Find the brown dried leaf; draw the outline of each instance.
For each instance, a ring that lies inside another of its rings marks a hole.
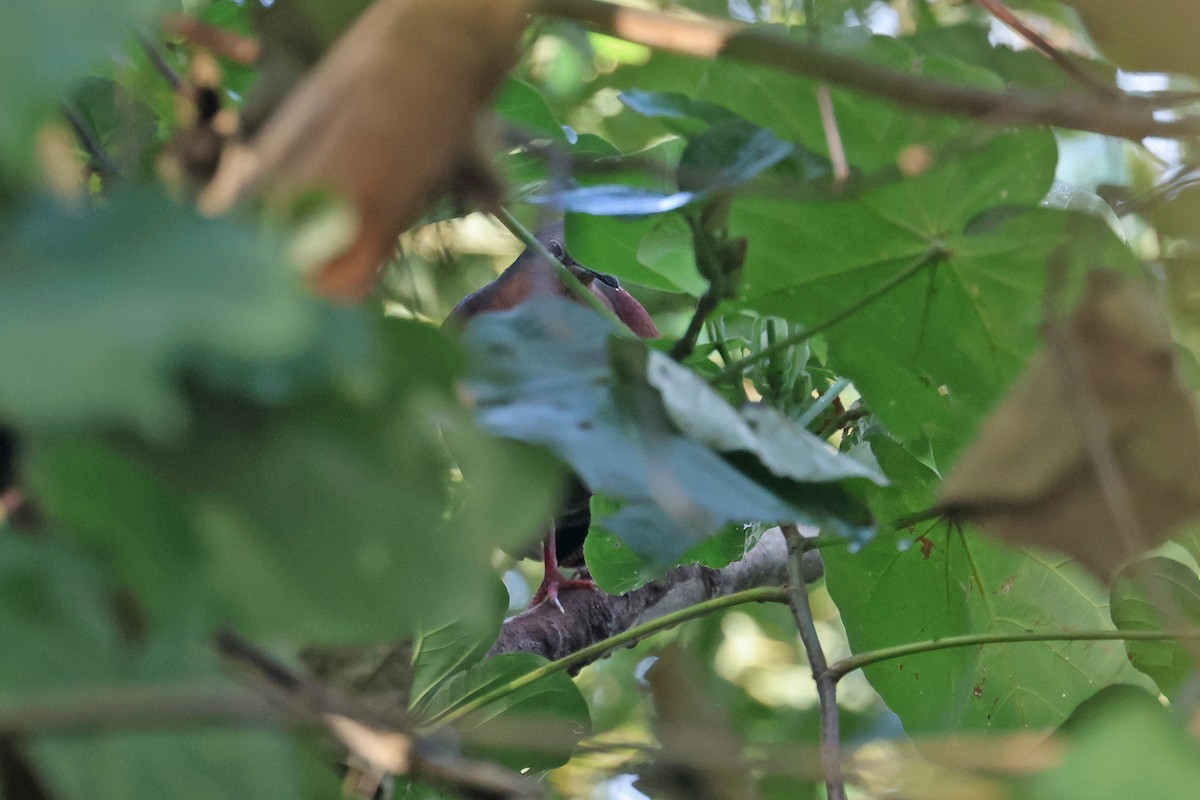
[[[1123,70],[1145,72],[1177,72],[1194,75],[1200,74],[1200,60],[1196,56],[1195,42],[1200,35],[1200,4],[1175,0],[1140,0],[1135,4],[1114,0],[1066,0],[1067,4],[1074,7],[1094,41]]]
[[[318,268],[313,279],[319,293],[344,300],[360,300],[372,287],[378,266],[393,252],[398,234],[415,222],[433,197],[448,187],[464,163],[470,162],[479,113],[487,104],[512,62],[532,0],[376,0],[332,47],[320,64],[296,87],[245,150],[230,152],[201,198],[201,207],[208,213],[221,213],[252,189],[262,185],[274,196],[287,198],[309,189],[328,189],[348,199],[358,213],[358,228],[350,245]]]
[[[986,531],[1008,543],[1052,548],[1067,553],[1104,578],[1110,580],[1122,563],[1164,541],[1176,525],[1200,513],[1200,436],[1193,399],[1176,378],[1171,335],[1152,296],[1143,288],[1103,271],[1091,275],[1083,300],[1071,319],[1062,347],[1048,347],[1038,354],[1014,389],[984,425],[943,488],[940,504],[952,516],[981,523]],[[1093,451],[1097,444],[1116,461],[1115,486],[1100,479]],[[1082,373],[1086,379],[1083,386],[1071,384],[1071,375]],[[1132,515],[1133,525],[1121,524],[1122,512]]]
[[[753,800],[757,794],[748,766],[744,760],[742,744],[725,712],[714,703],[704,688],[699,667],[677,644],[665,647],[647,674],[655,712],[654,729],[662,745],[662,757],[644,767],[638,786],[655,797],[697,800],[730,800],[734,798]],[[695,760],[688,757],[702,747],[713,754],[702,767],[690,766]]]

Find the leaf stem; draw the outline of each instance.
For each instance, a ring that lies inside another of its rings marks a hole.
[[[667,614],[586,647],[523,675],[425,722],[426,726],[435,724],[444,725],[458,720],[488,705],[545,677],[589,661],[615,649],[632,644],[641,639],[720,610],[748,603],[787,602],[787,590],[779,585],[754,588],[707,600]]]
[[[831,405],[834,401],[850,384],[849,379],[841,378],[833,384],[815,400],[813,404],[794,422],[798,427],[805,428]]]
[[[747,366],[772,356],[829,329],[868,306],[914,276],[931,263],[943,257],[946,252],[940,247],[932,247],[922,254],[910,265],[853,303],[823,321],[781,339],[766,347],[739,360],[728,366],[710,381],[715,383],[743,373]]]
[[[872,650],[853,655],[836,662],[828,667],[825,674],[835,682],[851,672],[874,664],[908,656],[955,648],[999,644],[1065,641],[1131,641],[1200,640],[1200,629],[1173,629],[1154,631],[1113,630],[1069,632],[1029,632],[1009,634],[971,634],[928,640]]]

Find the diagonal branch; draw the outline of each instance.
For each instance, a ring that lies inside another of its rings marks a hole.
[[[970,118],[992,125],[1048,125],[1138,140],[1148,136],[1179,137],[1200,134],[1200,119],[1189,116],[1171,119],[1156,119],[1154,100],[1121,92],[1109,103],[1100,103],[1094,91],[1052,94],[1026,89],[991,90],[912,75],[798,42],[770,30],[740,26],[708,18],[697,18],[633,8],[600,0],[538,0],[537,10],[544,14],[573,19],[603,33],[667,51],[708,58],[725,58],[796,74],[924,111]]]

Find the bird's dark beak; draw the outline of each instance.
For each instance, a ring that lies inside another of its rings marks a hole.
[[[593,279],[598,280],[607,285],[615,289],[619,289],[620,285],[619,281],[615,276],[595,271],[587,268],[583,268]]]

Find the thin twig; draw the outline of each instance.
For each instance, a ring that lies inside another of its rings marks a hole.
[[[1006,634],[993,633],[961,635],[899,645],[859,653],[837,661],[828,667],[826,675],[836,682],[851,672],[878,663],[908,656],[928,653],[948,649],[996,644],[1084,641],[1137,641],[1200,640],[1200,628],[1165,630],[1120,630],[1071,632],[1055,631]]]
[[[550,253],[543,243],[518,220],[507,208],[499,207],[490,213],[527,247],[532,249],[555,269],[564,284],[575,296],[578,300],[617,326],[617,332],[621,335],[634,335],[625,324],[586,287],[580,282],[560,260]]]
[[[167,82],[173,91],[178,91],[184,86],[184,80],[176,70],[168,63],[156,44],[144,35],[138,34],[138,40],[154,67]]]
[[[537,9],[540,13],[573,19],[603,33],[667,51],[708,58],[720,57],[790,72],[920,110],[975,119],[991,125],[1055,126],[1139,140],[1148,136],[1181,137],[1200,134],[1200,118],[1156,119],[1153,100],[1121,92],[1112,103],[1099,104],[1093,92],[1051,94],[1027,89],[992,90],[921,77],[821,49],[788,38],[770,30],[740,26],[708,18],[695,18],[628,7],[600,0],[538,0]]]
[[[1000,0],[975,0],[979,5],[1026,40],[1040,52],[1051,60],[1071,78],[1089,90],[1109,99],[1119,99],[1122,93],[1117,87],[1105,83],[1083,69],[1048,40],[1026,23]]]
[[[805,428],[827,409],[850,384],[849,379],[843,378],[837,381],[818,397],[813,403],[794,423],[799,427]]]
[[[0,734],[21,734],[72,731],[90,731],[182,725],[203,722],[220,722],[272,727],[278,726],[281,720],[279,711],[257,695],[227,684],[196,684],[175,686],[96,686],[67,694],[45,697],[33,702],[16,704],[0,709]]]
[[[846,796],[841,766],[840,730],[837,703],[837,681],[830,676],[826,658],[816,628],[801,567],[803,555],[807,548],[804,537],[794,523],[780,525],[788,546],[789,577],[788,602],[807,656],[818,693],[820,724],[820,747],[827,797],[831,800],[845,800]]]
[[[805,328],[735,362],[709,381],[716,383],[742,374],[747,366],[771,357],[777,353],[788,349],[834,326],[861,310],[914,276],[930,264],[943,257],[946,252],[938,247],[933,247],[917,258],[914,262],[885,282],[850,305],[814,326]]]
[[[107,180],[119,174],[119,168],[114,160],[110,157],[100,141],[99,137],[95,130],[82,114],[73,106],[68,103],[62,103],[62,111],[79,143],[88,154],[90,168],[103,179]]]
[[[681,361],[689,356],[694,350],[701,332],[708,317],[716,308],[720,300],[720,288],[710,283],[709,288],[699,299],[692,317],[685,332],[675,343],[669,353],[671,357],[677,361]]]

